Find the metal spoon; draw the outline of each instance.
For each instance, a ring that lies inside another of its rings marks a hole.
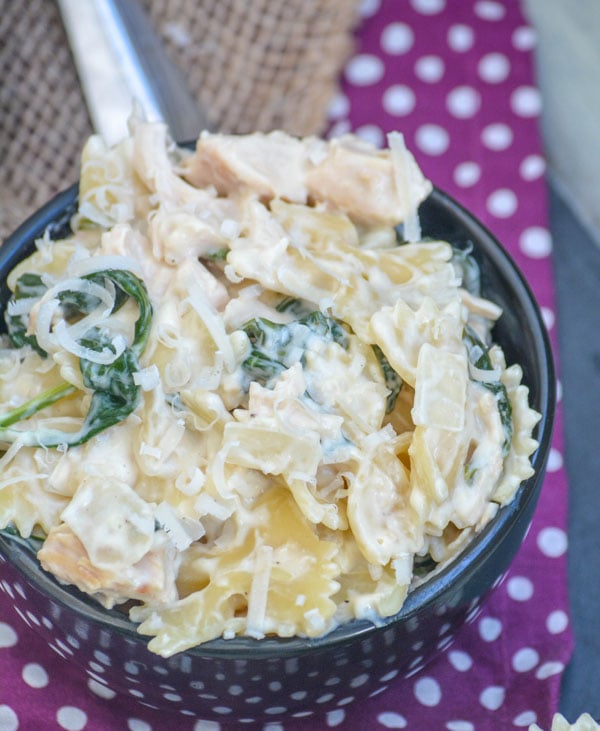
[[[127,121],[136,102],[142,107],[147,119],[166,122],[174,139],[179,142],[195,139],[203,129],[211,129],[208,118],[188,89],[184,76],[167,55],[161,42],[138,0],[58,0],[58,4],[79,76],[91,120],[96,132],[102,135],[108,144],[113,144],[127,135]]]

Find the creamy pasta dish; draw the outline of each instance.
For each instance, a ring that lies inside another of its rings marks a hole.
[[[7,278],[11,293],[0,355],[0,528],[39,538],[38,561],[62,583],[76,586],[108,607],[124,604],[153,651],[165,657],[218,637],[319,636],[354,618],[378,619],[398,613],[410,588],[455,555],[513,497],[520,483],[532,474],[533,430],[540,416],[530,408],[519,364],[507,364],[490,331],[502,310],[479,292],[477,267],[471,252],[421,237],[417,208],[432,190],[397,132],[389,135],[389,149],[378,150],[350,135],[331,141],[292,138],[281,132],[236,136],[202,133],[193,152],[175,146],[163,124],[136,122],[129,137],[110,150],[94,135],[83,150],[78,207],[69,237],[54,242],[46,235]]]

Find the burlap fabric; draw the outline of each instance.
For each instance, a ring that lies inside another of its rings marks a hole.
[[[146,10],[173,59],[185,73],[190,89],[208,111],[213,126],[230,133],[281,128],[298,135],[322,132],[325,124],[327,105],[335,91],[341,67],[352,47],[352,30],[357,18],[357,0],[142,0]],[[0,239],[6,236],[29,214],[77,178],[79,150],[92,129],[55,0],[0,0]]]

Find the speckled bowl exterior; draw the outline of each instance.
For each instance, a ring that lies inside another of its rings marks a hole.
[[[502,345],[509,362],[521,363],[532,406],[543,415],[535,433],[540,445],[533,458],[534,476],[523,483],[514,497],[452,563],[410,593],[401,611],[376,626],[366,621],[353,621],[318,639],[218,639],[165,660],[147,650],[147,638],[138,635],[133,624],[118,610],[105,610],[90,598],[69,587],[63,586],[42,570],[29,543],[0,533],[1,592],[25,623],[41,635],[58,654],[81,667],[84,674],[116,691],[124,693],[151,707],[193,712],[202,718],[241,723],[307,717],[384,691],[395,678],[411,676],[451,643],[460,626],[476,617],[486,596],[501,579],[517,551],[530,524],[542,483],[549,450],[555,404],[555,381],[552,354],[540,311],[527,285],[512,260],[488,230],[445,193],[435,189],[420,209],[423,234],[462,247],[472,244],[481,269],[483,294],[503,306],[504,312],[494,331],[494,339]],[[25,223],[0,247],[0,303],[4,306],[9,296],[5,281],[8,272],[34,249],[34,241],[48,228],[53,239],[68,234],[70,217],[77,206],[77,186],[72,187],[57,197]]]

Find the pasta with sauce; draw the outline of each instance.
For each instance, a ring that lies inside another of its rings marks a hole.
[[[134,600],[130,612],[153,651],[166,657],[217,637],[318,636],[353,618],[381,618],[398,612],[424,566],[444,564],[512,498],[520,482],[532,474],[533,430],[540,416],[530,408],[519,365],[508,365],[489,333],[501,309],[481,296],[467,272],[473,257],[443,241],[421,240],[416,207],[432,190],[397,133],[389,135],[389,150],[378,150],[351,136],[329,141],[292,138],[281,132],[234,137],[203,132],[193,152],[174,146],[164,125],[137,121],[128,138],[110,150],[95,136],[83,150],[78,210],[69,237],[52,242],[45,236],[7,278],[11,293],[0,359],[0,526],[43,539],[38,555],[43,568],[110,607]]]

